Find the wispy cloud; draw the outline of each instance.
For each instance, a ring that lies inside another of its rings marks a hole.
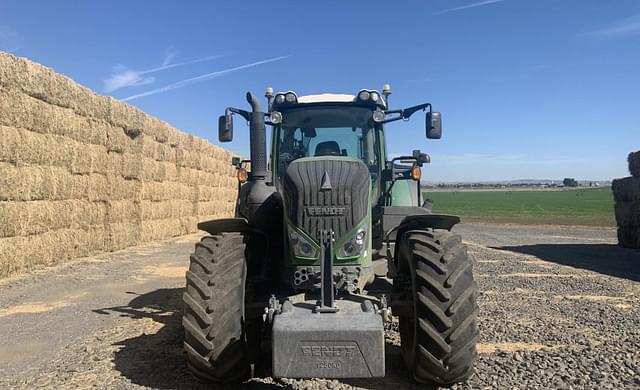
[[[605,28],[593,31],[584,35],[596,38],[614,38],[632,36],[636,35],[640,35],[640,13],[631,17],[617,22]]]
[[[173,62],[175,58],[179,53],[180,52],[173,47],[174,46],[168,46],[164,51],[164,58],[162,64],[162,66],[166,66]]]
[[[501,2],[506,1],[504,0],[484,0],[486,1],[482,1],[462,6],[455,7],[444,9],[433,14],[434,15],[439,15],[447,13],[459,11],[474,8]]]
[[[6,25],[0,25],[0,50],[8,52],[14,52],[22,48],[23,48],[22,38],[17,31],[10,26]]]
[[[195,84],[210,80],[221,76],[230,73],[244,69],[246,69],[273,62],[279,61],[290,57],[290,55],[286,55],[267,59],[247,64],[209,73],[175,82],[160,88],[137,94],[121,99],[123,101],[128,101],[143,97],[162,93]]]
[[[110,93],[122,88],[152,84],[156,81],[155,77],[149,75],[169,69],[214,60],[223,56],[217,55],[209,56],[187,61],[177,62],[172,62],[180,52],[171,47],[164,50],[164,57],[161,66],[140,71],[129,68],[127,66],[120,64],[114,66],[111,74],[107,79],[103,80],[105,92]]]

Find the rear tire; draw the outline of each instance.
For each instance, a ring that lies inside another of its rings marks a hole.
[[[400,271],[402,275],[398,281],[398,286],[404,286],[406,295],[414,300],[411,312],[400,316],[401,349],[406,364],[413,372],[414,378],[421,383],[444,386],[464,381],[470,377],[473,372],[473,364],[477,355],[476,345],[479,335],[476,318],[478,307],[476,301],[478,289],[472,274],[472,263],[467,254],[466,247],[462,244],[460,236],[446,231],[415,230],[404,233],[399,248]]]
[[[188,366],[197,377],[203,380],[222,384],[235,383],[249,378],[251,373],[248,356],[248,350],[243,329],[246,268],[245,253],[246,245],[244,236],[239,233],[225,233],[204,237],[195,247],[195,252],[191,255],[189,270],[186,274],[186,289],[183,295],[184,311],[182,323],[185,331],[184,347],[186,351]]]

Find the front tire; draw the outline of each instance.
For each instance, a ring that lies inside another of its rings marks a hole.
[[[476,301],[478,289],[472,273],[472,263],[462,242],[460,236],[447,231],[413,230],[405,233],[399,244],[400,276],[398,286],[404,284],[407,296],[413,300],[413,306],[411,312],[400,316],[401,349],[406,364],[413,372],[414,378],[421,383],[444,386],[464,381],[470,377],[473,372],[473,364],[477,355],[476,346],[479,336],[476,318],[478,307]]]
[[[186,274],[186,289],[183,295],[184,311],[182,323],[185,331],[184,347],[186,351],[188,366],[197,377],[206,381],[225,384],[240,382],[250,377],[250,368],[247,347],[243,330],[246,268],[245,253],[246,248],[245,237],[239,233],[225,233],[202,238],[201,242],[197,243],[194,252],[191,256],[189,269]]]

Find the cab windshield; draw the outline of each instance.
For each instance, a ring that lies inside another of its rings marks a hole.
[[[289,110],[283,113],[283,123],[276,128],[277,146],[277,167],[278,179],[281,179],[289,164],[296,159],[306,157],[337,156],[350,157],[361,160],[368,166],[374,181],[379,173],[379,139],[378,132],[372,120],[372,112],[369,108],[353,107],[311,107]]]

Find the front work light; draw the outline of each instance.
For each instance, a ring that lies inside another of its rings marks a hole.
[[[289,92],[287,94],[286,92],[285,98],[288,104],[289,103],[295,103],[297,100],[295,93]]]
[[[282,115],[280,112],[276,111],[272,111],[270,114],[270,122],[273,124],[280,124],[282,121]]]
[[[359,99],[364,101],[369,100],[370,96],[370,93],[368,91],[364,90],[358,94],[358,97]]]
[[[283,104],[285,102],[285,98],[284,94],[278,94],[277,96],[276,94],[275,100],[277,104]]]
[[[377,110],[373,112],[373,121],[377,123],[379,123],[383,122],[385,118],[385,114],[384,112],[380,110]]]

